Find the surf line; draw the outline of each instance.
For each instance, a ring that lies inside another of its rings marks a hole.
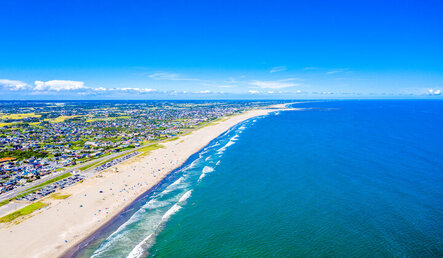
[[[229,128],[223,133],[212,140],[193,154],[180,166],[169,173],[160,181],[152,187],[143,193],[130,203],[120,212],[111,218],[94,232],[72,247],[59,257],[78,257],[84,249],[100,240],[100,239],[107,238],[121,226],[130,219],[131,216],[137,212],[139,207],[143,206],[143,203],[146,203],[146,199],[151,197],[152,193],[170,183],[177,175],[181,171],[182,171],[192,164],[192,162],[199,158],[201,153],[207,150],[207,148],[213,145],[223,137],[242,126],[244,124],[253,119],[257,119],[257,117],[251,117]],[[260,117],[265,115],[261,115]]]

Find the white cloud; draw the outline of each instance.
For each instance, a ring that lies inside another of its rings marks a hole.
[[[79,94],[87,95],[90,94],[94,95],[97,94],[103,94],[115,92],[121,92],[137,94],[145,94],[159,92],[158,90],[147,88],[128,87],[122,88],[89,87],[84,85],[86,84],[81,81],[57,80],[45,81],[35,81],[33,86],[29,85],[24,82],[4,79],[0,79],[0,87],[3,87],[11,91],[23,90],[25,89],[29,91],[29,94],[36,94],[40,95],[42,94],[46,94],[50,92],[60,92],[67,91]]]
[[[35,85],[34,90],[39,91],[63,91],[74,90],[87,89],[89,88],[84,85],[84,82],[80,81],[57,80],[56,80],[46,81],[48,82],[40,81],[35,81]]]
[[[150,78],[157,80],[163,80],[182,81],[201,81],[200,79],[190,78],[185,78],[180,75],[180,74],[164,72],[158,72],[147,76]]]
[[[30,86],[24,82],[16,80],[0,79],[0,86],[2,86],[9,90],[10,90],[14,91],[27,89]]]
[[[441,90],[428,89],[430,90],[428,91],[430,95],[441,95]]]
[[[337,69],[331,70],[325,73],[329,75],[334,74],[346,72],[349,72],[349,69],[347,68],[339,68],[341,69]]]
[[[280,66],[276,67],[273,67],[270,71],[270,73],[273,73],[287,70],[288,69],[284,66]]]
[[[259,94],[260,92],[256,90],[249,90],[248,92],[251,94]]]
[[[299,85],[301,84],[292,82],[292,81],[296,79],[293,78],[288,78],[290,79],[286,79],[274,81],[262,81],[256,80],[248,83],[251,85],[257,86],[261,88],[274,89],[289,88],[287,87],[301,86]]]
[[[199,91],[195,93],[204,94],[208,94],[213,92],[209,90],[202,90],[204,91]]]
[[[157,92],[157,90],[153,89],[146,88],[142,88],[138,90],[140,91],[138,92],[143,93],[150,93]]]
[[[95,91],[103,92],[108,90],[108,89],[103,87],[99,87],[97,88],[93,88],[94,92]]]
[[[157,90],[153,89],[146,88],[130,87],[126,87],[124,88],[110,88],[106,90],[109,91],[114,91],[114,92],[118,91],[128,93],[138,93],[142,94],[158,92]]]

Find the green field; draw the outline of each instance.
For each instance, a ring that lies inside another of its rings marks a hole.
[[[0,119],[11,119],[15,120],[27,118],[34,117],[38,118],[42,116],[41,115],[37,115],[34,113],[26,113],[22,114],[18,113],[16,114],[2,114],[0,117]]]
[[[50,198],[55,199],[65,199],[71,196],[71,194],[64,194],[64,195],[60,193],[55,193],[51,195]]]
[[[35,202],[23,208],[9,214],[5,216],[0,218],[0,223],[7,223],[12,221],[22,216],[24,216],[30,214],[35,211],[49,205],[41,202]]]
[[[157,143],[155,144],[149,145],[141,148],[136,151],[143,152],[141,155],[146,155],[150,153],[152,151],[160,148],[164,148],[165,147],[161,145]]]

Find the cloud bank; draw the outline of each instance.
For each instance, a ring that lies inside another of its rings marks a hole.
[[[0,79],[0,86],[7,89],[8,90],[14,91],[27,89],[29,85],[24,82],[16,80]]]
[[[248,83],[251,85],[253,85],[261,88],[270,89],[279,89],[292,87],[299,86],[301,85],[298,83],[292,82],[296,79],[290,78],[288,79],[279,80],[273,81],[265,81],[255,80]]]

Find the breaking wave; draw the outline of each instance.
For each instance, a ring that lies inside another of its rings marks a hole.
[[[200,180],[202,179],[207,175],[205,174],[210,173],[214,171],[214,168],[213,168],[209,166],[205,166],[202,171],[202,173],[199,178],[198,181],[202,181]]]
[[[127,257],[130,258],[136,258],[141,257],[146,254],[148,249],[155,243],[155,238],[161,230],[164,225],[170,218],[173,215],[181,209],[185,201],[191,196],[192,190],[190,190],[181,196],[181,197],[178,202],[173,205],[162,217],[161,221],[160,222],[157,226],[155,230],[155,232],[150,234],[133,248]]]
[[[193,191],[207,174],[214,172],[214,167],[219,165],[221,161],[221,156],[216,154],[221,154],[230,146],[236,143],[239,138],[239,134],[245,129],[247,124],[252,124],[251,120],[236,128],[232,128],[226,132],[210,145],[206,147],[201,151],[196,159],[176,172],[178,179],[167,185],[163,186],[157,191],[153,192],[146,203],[142,206],[134,209],[138,209],[128,220],[119,227],[101,243],[99,247],[92,253],[91,257],[122,257],[126,256],[131,258],[147,256],[149,250],[153,245],[157,236],[163,229],[172,216],[178,212],[185,206]]]

